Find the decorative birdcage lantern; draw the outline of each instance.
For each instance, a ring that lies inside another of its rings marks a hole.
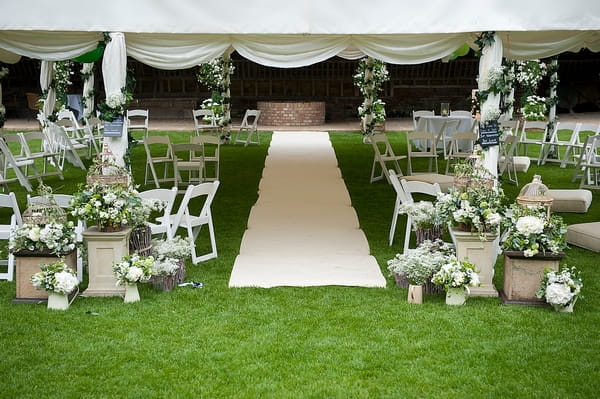
[[[33,225],[45,225],[51,222],[56,222],[63,223],[67,221],[67,216],[65,211],[58,205],[49,199],[46,199],[32,204],[22,213],[22,220],[24,224]]]
[[[101,183],[107,185],[120,185],[127,186],[130,182],[129,172],[123,167],[116,164],[114,155],[110,150],[107,143],[104,143],[103,147],[103,151],[99,153],[97,158],[89,170],[86,179],[87,184]]]
[[[494,188],[496,184],[496,178],[484,167],[482,158],[479,154],[480,147],[476,147],[466,160],[465,162],[462,162],[455,165],[455,175],[453,184],[458,190],[476,187]]]
[[[550,210],[554,199],[549,194],[549,190],[547,186],[543,184],[540,175],[534,175],[532,182],[528,183],[521,189],[519,194],[516,199],[517,203],[524,206],[542,206],[546,208],[546,217],[550,219]]]

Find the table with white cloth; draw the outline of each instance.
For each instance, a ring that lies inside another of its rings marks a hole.
[[[444,136],[449,140],[455,132],[466,132],[470,131],[473,123],[473,118],[466,116],[423,116],[419,118],[417,125],[417,131],[425,131],[432,132],[436,137],[445,121],[457,121],[459,122],[457,127],[452,126],[445,129]],[[443,144],[441,140],[436,147],[443,148]],[[461,150],[465,150],[468,148],[461,148]]]

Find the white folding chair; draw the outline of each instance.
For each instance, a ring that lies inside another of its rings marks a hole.
[[[202,159],[204,163],[203,168],[203,181],[212,181],[219,180],[220,168],[220,147],[221,141],[219,137],[203,135],[201,136],[190,136],[190,143],[202,144]],[[209,174],[209,170],[213,172]]]
[[[138,194],[142,199],[155,200],[163,201],[165,205],[164,211],[162,217],[155,218],[154,221],[146,221],[149,226],[150,226],[152,235],[161,234],[165,234],[166,237],[172,237],[171,230],[171,226],[169,216],[171,214],[177,194],[177,187],[170,188],[172,189],[160,188],[143,191]]]
[[[84,170],[87,170],[77,150],[84,148],[87,150],[87,146],[83,144],[72,141],[67,134],[64,127],[48,121],[46,130],[45,130],[50,142],[54,144],[53,150],[59,153],[60,166],[61,170],[64,170],[64,161],[66,160],[78,167]]]
[[[548,130],[547,121],[529,121],[525,120],[522,127],[519,140],[518,152],[517,155],[521,153],[521,148],[523,148],[523,155],[527,156],[527,150],[528,146],[532,145],[536,145],[540,146],[540,151],[543,143],[546,139]]]
[[[579,188],[600,189],[600,135],[593,136],[588,136],[585,142],[580,159],[578,162],[575,174],[574,179],[579,178],[581,179]]]
[[[171,141],[168,136],[148,136],[143,139],[143,142],[146,154],[146,161],[144,183],[146,186],[149,181],[149,171],[151,174],[156,188],[160,188],[160,183],[169,182],[176,184],[176,174],[169,178],[169,167],[173,166],[174,159]],[[163,177],[159,179],[156,168],[158,165],[162,165],[163,169]]]
[[[389,174],[390,180],[396,194],[394,209],[391,225],[389,233],[389,245],[391,246],[393,243],[398,217],[400,213],[400,209],[401,205],[407,203],[408,200],[400,182],[399,177],[391,168],[388,172]],[[411,227],[407,220],[405,236],[410,236]]]
[[[0,207],[13,209],[9,224],[0,224],[0,239],[3,240],[9,241],[13,234],[15,229],[22,226],[22,222],[21,213],[14,193],[12,192],[6,194],[0,194]],[[0,272],[0,279],[9,281],[13,281],[15,265],[15,259],[13,254],[9,251],[7,259],[0,260],[0,265],[7,265],[7,272]]]
[[[3,167],[2,170],[1,183],[5,185],[12,182],[17,181],[29,192],[33,191],[32,187],[28,180],[29,176],[20,168],[33,165],[35,161],[21,158],[19,160],[15,159],[7,144],[4,139],[0,139],[0,155]],[[9,175],[10,171],[14,173],[14,177]],[[41,179],[39,181],[41,184]]]
[[[218,126],[214,112],[210,109],[198,109],[192,111],[193,115],[194,122],[195,128],[195,134],[198,135],[202,134],[203,132],[207,132],[213,134],[217,134],[218,130]]]
[[[385,177],[389,184],[391,181],[390,177],[388,174],[389,165],[391,165],[396,174],[402,176],[403,174],[398,161],[407,158],[407,156],[395,154],[385,133],[381,133],[379,134],[374,134],[369,137],[373,148],[374,154],[370,179],[371,183],[381,180]],[[376,171],[378,165],[380,169],[380,174],[376,176]]]
[[[91,117],[85,119],[85,124],[84,128],[86,129],[88,136],[90,136],[94,143],[94,148],[98,153],[102,146],[104,139],[104,135],[103,133],[104,129],[104,125],[102,120],[97,117]]]
[[[429,160],[428,172],[432,174],[432,164],[435,164],[435,173],[438,173],[438,156],[435,145],[436,141],[436,137],[433,133],[424,131],[416,131],[412,132],[407,132],[407,169],[408,175],[412,175],[414,170],[412,162],[415,159],[425,158]]]
[[[467,117],[471,117],[473,116],[471,112],[472,111],[460,110],[451,110],[450,112],[450,116],[456,116]]]
[[[76,150],[85,149],[86,151],[86,156],[90,157],[94,151],[99,153],[99,149],[91,134],[84,128],[80,126],[74,114],[71,110],[62,110],[57,113],[57,124],[63,127],[69,138],[71,139],[72,145]]]
[[[543,165],[547,162],[556,162],[560,163],[562,168],[566,166],[567,160],[564,155],[561,158],[560,151],[563,146],[566,154],[567,149],[578,144],[581,144],[579,137],[580,123],[557,122],[553,130],[543,142],[541,147],[540,154],[538,158],[538,165]],[[568,135],[568,138],[564,138]]]
[[[172,144],[173,158],[174,159],[173,164],[175,180],[175,184],[177,185],[184,182],[181,172],[187,172],[187,185],[202,183],[204,172],[203,145],[195,143],[176,143]]]
[[[131,134],[135,131],[143,131],[142,139],[148,136],[149,122],[149,111],[146,109],[136,109],[132,110],[126,110],[126,119],[128,132]],[[140,139],[136,141],[141,141]]]
[[[444,160],[447,160],[450,139],[457,130],[459,126],[460,122],[459,120],[446,120],[442,125],[437,133],[435,143],[436,149],[441,141],[442,145],[442,152]]]
[[[219,185],[219,181],[215,181],[208,183],[202,183],[198,185],[192,185],[188,186],[182,200],[177,213],[169,216],[172,229],[170,238],[173,238],[177,232],[178,228],[182,228],[186,230],[190,243],[192,259],[192,263],[194,264],[217,257],[217,249],[211,210],[212,203]],[[211,251],[202,255],[197,255],[196,246],[196,242],[202,226],[208,225]],[[191,209],[197,209],[197,205],[190,206],[190,202],[201,197],[205,197],[204,202],[199,212],[193,213]]]
[[[506,171],[507,173],[507,181],[515,185],[518,185],[518,179],[517,172],[527,172],[530,165],[530,158],[526,156],[520,156],[516,155],[519,142],[518,136],[508,134],[501,140],[500,144],[498,162],[498,175],[502,177]]]
[[[561,167],[563,167],[567,164],[572,164],[577,165],[581,157],[583,151],[585,139],[589,136],[594,136],[600,134],[600,124],[594,123],[580,123],[577,136],[572,142],[567,145],[563,159],[563,163],[561,163]]]
[[[22,143],[22,147],[25,152],[26,157],[34,161],[39,160],[42,162],[43,170],[40,176],[43,177],[57,175],[62,180],[64,179],[60,165],[59,158],[59,153],[50,142],[46,133],[42,131],[32,131],[28,132],[18,133]],[[49,170],[51,166],[53,170]]]
[[[418,129],[417,127],[419,119],[423,116],[434,116],[436,112],[427,110],[420,110],[414,111],[413,109],[412,114],[414,129],[416,132]]]
[[[52,197],[55,203],[60,207],[68,210],[71,206],[72,195],[64,194],[52,194]],[[86,228],[86,224],[84,220],[78,219],[75,227],[76,241],[82,244],[83,240],[83,232]],[[27,193],[27,202],[28,206],[38,203],[47,203],[49,199],[45,196],[32,196]],[[83,259],[82,254],[78,249],[77,254],[77,276],[80,282],[83,281]]]
[[[414,180],[410,181],[403,179],[400,181],[405,197],[406,203],[414,203],[413,194],[423,194],[437,198],[437,194],[441,193],[441,189],[438,183],[428,183]],[[410,240],[410,234],[413,229],[412,226],[412,218],[408,214],[407,221],[407,232],[404,243],[403,253],[406,253],[409,248]]]
[[[471,131],[472,132],[458,132],[452,135],[449,141],[449,147],[446,165],[445,174],[449,174],[450,167],[453,162],[458,163],[460,159],[464,160],[470,157],[473,153],[472,148],[478,137],[475,132]]]
[[[258,132],[258,119],[259,121],[261,110],[246,110],[241,125],[237,126],[232,126],[232,130],[236,130],[237,131],[235,139],[233,142],[234,144],[239,143],[244,143],[245,147],[251,144],[260,144],[260,136]],[[256,139],[253,142],[252,137],[256,135]]]

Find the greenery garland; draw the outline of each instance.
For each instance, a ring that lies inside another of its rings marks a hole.
[[[2,128],[3,127],[6,120],[6,110],[3,104],[2,103],[2,91],[1,82],[0,84],[0,128]],[[0,81],[6,76],[9,74],[9,69],[5,67],[1,67],[0,70]]]
[[[494,37],[495,33],[494,31],[484,31],[486,32],[481,32],[477,37],[475,41],[475,43],[478,47],[478,49],[475,53],[477,57],[481,57],[483,52],[483,48],[490,46],[494,43],[495,39]]]
[[[370,57],[365,57],[360,60],[355,74],[353,78],[355,86],[357,86],[364,97],[363,103],[359,106],[358,111],[361,122],[363,134],[368,135],[372,134],[376,124],[385,122],[385,103],[378,98],[378,94],[381,92],[383,84],[389,80],[389,75],[384,62]]]
[[[203,103],[203,107],[212,108],[218,118],[218,124],[224,128],[224,138],[228,137],[231,123],[230,113],[231,97],[230,91],[231,81],[231,76],[235,69],[232,61],[229,56],[217,58],[206,63],[200,64],[197,75],[197,80],[213,91],[210,101],[206,100]]]
[[[68,104],[67,95],[69,88],[72,84],[71,77],[73,74],[73,62],[69,60],[64,61],[58,61],[54,63],[54,76],[50,85],[55,91],[56,99],[54,110],[58,111],[66,108]]]

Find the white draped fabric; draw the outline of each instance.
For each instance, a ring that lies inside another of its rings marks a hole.
[[[106,47],[102,63],[102,71],[104,78],[104,84],[105,92],[107,97],[114,93],[120,93],[122,88],[126,85],[126,73],[127,59],[124,34],[120,33],[110,33],[111,38]],[[122,166],[124,166],[123,158],[128,145],[127,136],[127,126],[123,123],[123,131],[121,137],[115,137],[105,138],[105,142],[107,142],[118,163]]]
[[[42,61],[41,65],[40,78],[40,84],[42,91],[47,93],[43,104],[42,113],[45,119],[53,113],[54,108],[56,100],[56,94],[54,89],[50,87],[52,81],[54,76],[54,61]]]
[[[483,49],[479,65],[479,90],[489,90],[488,79],[483,79],[480,77],[488,77],[490,69],[500,67],[502,63],[502,43],[500,37],[496,34],[494,37],[494,44],[487,46]],[[497,176],[497,163],[499,150],[499,146],[492,146],[485,149],[484,166],[495,176]],[[485,117],[491,112],[499,110],[500,94],[489,93],[486,101],[481,104],[481,115],[483,120],[490,119]]]
[[[88,75],[87,76],[83,83],[83,90],[82,95],[84,99],[83,109],[83,117],[87,118],[91,117],[94,109],[94,98],[93,93],[95,78],[93,73],[94,63],[85,63],[82,68],[82,74]]]

